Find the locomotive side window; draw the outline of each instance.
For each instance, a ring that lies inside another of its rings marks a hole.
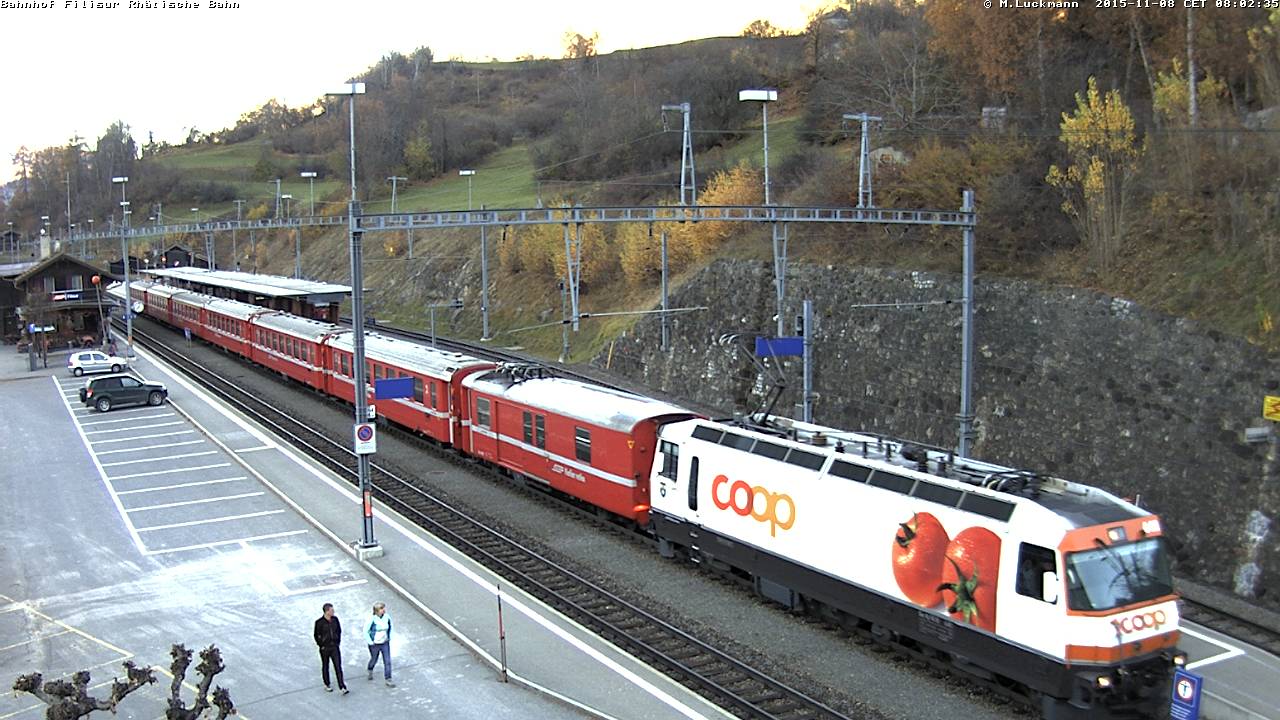
[[[591,462],[591,434],[589,430],[577,427],[575,427],[575,456],[578,460],[589,463]]]
[[[679,446],[674,443],[666,441],[662,441],[660,445],[660,451],[663,457],[663,463],[660,471],[660,475],[673,481],[677,481]]]
[[[477,398],[476,405],[476,424],[482,427],[490,428],[490,400],[485,398]]]
[[[528,411],[524,411],[522,417],[523,441],[527,444],[533,444],[533,418],[532,413]]]
[[[1044,601],[1044,572],[1057,572],[1054,550],[1026,543],[1021,543],[1020,550],[1017,575],[1015,589],[1018,594]]]
[[[535,445],[541,449],[545,449],[546,445],[545,428],[545,415],[537,415],[535,418]]]
[[[696,511],[698,507],[697,488],[698,484],[699,462],[699,458],[695,456],[691,459],[690,468],[688,490],[688,505],[690,510]]]
[[[416,402],[422,403],[424,398],[424,385],[422,379],[415,377],[413,379],[413,397]]]

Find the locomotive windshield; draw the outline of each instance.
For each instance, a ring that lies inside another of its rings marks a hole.
[[[1087,611],[1105,610],[1155,599],[1172,593],[1172,581],[1167,548],[1163,539],[1157,537],[1119,545],[1100,545],[1095,549],[1067,554],[1065,560],[1068,604],[1071,609]]]

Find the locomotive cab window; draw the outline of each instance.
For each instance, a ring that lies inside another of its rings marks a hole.
[[[1016,592],[1021,595],[1045,601],[1044,576],[1046,572],[1057,572],[1055,555],[1052,549],[1047,548],[1023,542],[1020,547],[1017,576],[1015,586]],[[1056,604],[1056,596],[1052,602]]]
[[[591,462],[591,434],[589,430],[577,427],[575,427],[574,439],[575,441],[575,456],[578,460],[589,463]]]
[[[546,449],[545,416],[543,415],[537,415],[535,418],[535,445],[541,449]]]
[[[662,467],[659,474],[671,480],[676,481],[677,477],[679,447],[677,444],[666,441],[662,441],[660,445],[660,450],[663,460]]]
[[[527,444],[533,444],[533,417],[532,413],[528,411],[524,411],[522,415],[522,421],[523,441]]]
[[[477,398],[476,403],[476,424],[485,428],[490,428],[490,400],[486,398]]]

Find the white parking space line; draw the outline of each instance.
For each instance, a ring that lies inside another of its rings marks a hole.
[[[138,420],[146,420],[157,419],[167,417],[173,417],[174,413],[163,413],[165,414],[150,416],[109,420],[103,420],[88,422],[82,422],[81,425],[86,426],[106,424],[112,424],[128,422],[135,422]]]
[[[168,554],[235,544],[286,537],[305,534],[308,530],[296,530],[294,531],[286,531],[243,538],[210,542],[160,550],[149,551],[145,554],[150,556]]]
[[[1186,669],[1190,670],[1225,661],[1232,658],[1241,656],[1245,654],[1244,650],[1188,628],[1184,626],[1180,628],[1181,632],[1222,648],[1224,652],[1187,664]]]
[[[247,476],[241,476],[229,478],[201,481],[197,481],[156,487],[144,488],[117,492],[120,496],[127,495],[161,491],[191,487],[225,483],[248,480]]]
[[[156,423],[125,428],[110,429],[106,430],[85,431],[85,435],[92,435],[123,432],[160,427],[174,426],[184,424],[180,421],[163,423]]]
[[[186,430],[184,431],[144,435],[140,436],[116,439],[90,441],[92,445],[108,444],[112,443],[127,442],[135,440],[151,439],[195,434],[195,430]]]
[[[231,463],[219,463],[207,465],[182,468],[177,468],[166,470],[115,476],[106,476],[104,471],[104,478],[112,481],[124,479],[162,475],[183,472],[224,467],[229,467]],[[97,461],[95,456],[95,463]]]
[[[175,502],[134,508],[128,508],[127,512],[132,513],[144,511],[202,504],[222,501],[261,496],[265,493],[260,491],[234,495]]]
[[[114,488],[111,481],[97,456],[93,451],[91,442],[76,418],[69,402],[64,397],[64,405],[72,416],[73,422],[91,459],[99,474],[101,481],[117,510],[139,553],[145,555],[146,548],[137,530],[129,519],[121,501]],[[61,389],[61,385],[55,376],[55,386]]]
[[[112,467],[142,463],[154,462],[212,455],[218,454],[218,452],[212,450],[200,452],[189,453],[153,458],[147,458],[125,461],[120,461],[101,464],[104,467]]]
[[[142,405],[140,406],[133,406],[120,408],[116,408],[111,411],[113,415],[118,414],[127,414],[135,412],[155,410],[153,406]],[[89,413],[98,414],[94,408],[90,407],[83,407],[72,410],[76,413],[91,414]]]
[[[204,440],[195,440],[183,442],[170,443],[132,448],[103,451],[96,451],[99,456],[103,455],[144,451],[149,450],[162,449],[183,446],[197,445],[204,444]]]
[[[238,515],[213,518],[161,525],[144,528],[138,528],[138,533],[147,532],[206,524],[225,522],[243,519],[281,514],[285,512],[283,509],[279,509]]]

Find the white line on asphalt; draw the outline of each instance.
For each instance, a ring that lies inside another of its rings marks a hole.
[[[141,429],[145,429],[178,425],[182,425],[182,421],[173,421],[175,422],[159,423],[108,430],[90,431],[85,431],[85,435],[94,434],[102,434],[124,432]]]
[[[174,443],[170,443],[132,448],[104,451],[97,451],[98,456],[109,454],[125,453],[184,446],[204,444],[205,440],[194,440]]]
[[[230,463],[220,463],[207,465],[158,471],[117,476],[104,476],[107,480],[115,481],[123,479],[169,474],[181,472],[200,470],[230,466]]]
[[[258,451],[265,450],[275,449],[274,446],[263,445],[244,449],[236,450],[235,453],[245,453]]]
[[[230,516],[226,516],[214,518],[161,525],[138,529],[139,533],[205,524],[209,524],[285,513],[285,510],[280,509]]]
[[[92,445],[108,444],[112,443],[127,442],[135,440],[150,439],[165,437],[194,434],[195,430],[186,430],[176,432],[151,434],[147,435],[109,440],[100,440],[90,441]]]
[[[123,505],[101,463],[92,450],[92,445],[84,430],[79,424],[69,404],[64,397],[64,404],[71,415],[75,426],[89,455],[99,474],[101,480],[125,525],[139,553],[145,554],[146,548],[140,536],[125,512]],[[61,385],[56,378],[53,378],[56,387],[61,389]]]
[[[152,510],[192,505],[260,496],[265,493],[262,491],[234,495],[168,503],[134,508],[128,508],[126,511],[130,513]]]
[[[245,538],[225,540],[167,549],[148,551],[146,555],[160,555],[209,548],[238,543],[272,539],[297,535],[306,533],[306,530],[295,530],[262,535]]]
[[[1183,633],[1199,639],[1222,648],[1225,652],[1220,653],[1186,665],[1186,669],[1190,670],[1221,662],[1245,654],[1244,650],[1183,626],[1180,629]]]
[[[112,409],[111,413],[114,415],[119,414],[125,414],[140,411],[148,411],[153,410],[153,406],[143,405]],[[93,407],[83,407],[73,410],[73,412],[88,414],[92,413],[99,414]]]
[[[179,459],[212,455],[217,455],[218,451],[212,450],[202,452],[188,453],[152,458],[146,458],[127,461],[122,461],[107,463],[103,463],[103,467],[111,467],[134,464]]]
[[[157,487],[143,488],[117,492],[118,495],[126,495],[162,491],[190,487],[248,480],[247,476],[235,477],[220,479],[182,483]]]
[[[151,416],[110,420],[104,420],[80,423],[84,426],[106,424],[113,424],[127,422],[135,422],[138,420],[147,420],[168,417],[172,417],[175,413],[166,413],[164,414]]]
[[[368,583],[367,579],[359,579],[340,583],[311,586],[294,590],[284,590],[283,595],[290,597],[310,593],[323,591],[327,592]]]

